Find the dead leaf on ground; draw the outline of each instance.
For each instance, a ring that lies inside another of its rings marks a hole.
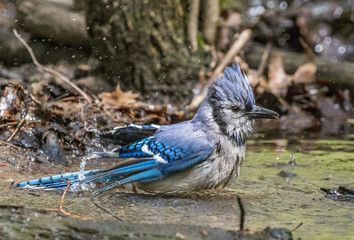
[[[116,90],[113,92],[104,92],[98,95],[104,105],[108,108],[114,108],[118,109],[122,107],[129,107],[135,104],[136,104],[136,100],[139,96],[139,93],[133,93],[132,91],[124,92],[121,89],[119,85],[117,85]]]
[[[280,53],[275,53],[270,60],[270,62],[268,68],[268,84],[270,91],[274,94],[278,96],[281,95],[281,96],[285,96],[287,89],[287,88],[290,84],[291,80],[290,79],[287,75],[284,69],[283,61],[282,56]]]
[[[247,72],[247,79],[248,79],[250,84],[255,90],[258,94],[262,94],[264,91],[264,90],[269,88],[268,85],[268,84],[264,76],[259,74],[257,70],[251,69],[250,68]]]
[[[281,53],[277,53],[271,58],[268,69],[268,76],[269,80],[268,85],[271,92],[275,95],[285,97],[288,88],[292,82],[296,84],[300,84],[302,83],[307,84],[313,81],[317,68],[314,63],[306,63],[298,67],[296,71],[293,75],[287,75],[284,69],[283,61]]]
[[[315,76],[317,70],[317,66],[313,63],[307,63],[298,67],[298,68],[294,74],[294,75],[291,76],[291,80],[296,84],[298,84],[302,83],[307,84],[312,82]]]
[[[0,99],[0,120],[15,120],[19,117],[18,115],[22,113],[20,111],[21,107],[21,103],[22,99],[20,91],[16,88],[17,87],[13,84],[6,86],[3,95]]]
[[[69,115],[77,113],[85,107],[85,104],[83,103],[76,103],[72,101],[55,101],[51,103],[51,107],[52,106],[57,110],[59,115]]]

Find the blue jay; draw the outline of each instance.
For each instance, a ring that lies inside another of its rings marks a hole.
[[[168,193],[185,192],[229,186],[240,173],[240,168],[245,155],[245,144],[247,135],[252,129],[253,118],[278,118],[278,113],[255,105],[254,94],[246,77],[237,64],[225,69],[224,76],[209,86],[207,96],[200,106],[196,114],[192,120],[170,125],[162,126],[153,125],[145,126],[137,126],[133,125],[116,129],[114,136],[129,139],[130,135],[134,142],[117,148],[110,152],[102,152],[94,153],[91,157],[104,158],[117,158],[117,165],[110,169],[102,169],[62,174],[15,184],[14,187],[23,187],[53,189],[65,188],[69,179],[72,189],[76,186],[94,185],[94,181],[106,184],[101,188],[93,192],[97,194],[118,186],[130,183],[146,191]]]

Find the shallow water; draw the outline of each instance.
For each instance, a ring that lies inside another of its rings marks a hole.
[[[236,199],[237,194],[241,195],[246,211],[246,228],[253,230],[259,230],[268,226],[277,227],[295,228],[298,224],[303,223],[294,233],[295,239],[299,237],[306,239],[354,239],[354,203],[334,201],[325,197],[325,193],[320,190],[321,187],[332,188],[341,185],[354,187],[354,143],[351,139],[343,140],[322,140],[298,139],[292,140],[278,139],[264,140],[248,140],[248,148],[240,179],[232,185],[232,190],[219,190],[181,195],[167,196],[138,193],[133,193],[129,188],[111,191],[94,197],[89,193],[69,193],[65,200],[64,209],[87,219],[101,220],[114,219],[113,215],[127,222],[156,223],[171,223],[193,225],[204,225],[229,229],[238,229],[239,219],[239,211]],[[68,171],[78,171],[80,162],[79,158],[73,161],[73,167],[68,167],[46,163],[38,164],[31,161],[32,157],[24,151],[15,151],[3,146],[1,150],[4,154],[0,158],[0,162],[5,162],[9,155],[12,159],[28,166],[24,169],[16,167],[12,169],[0,166],[0,205],[19,205],[35,209],[56,208],[60,201],[61,191],[49,192],[8,188],[11,181],[16,182]],[[278,175],[282,170],[297,175],[293,177],[283,177]],[[88,163],[87,169],[91,169],[93,164],[111,166],[111,162]],[[289,164],[291,158],[295,159],[296,165]],[[111,213],[111,215],[99,208],[97,204]]]
[[[289,229],[295,228],[298,224],[303,223],[301,227],[294,232],[294,236],[306,239],[354,239],[354,203],[334,201],[325,197],[325,193],[319,189],[323,187],[330,188],[342,185],[354,187],[354,141],[346,140],[294,140],[274,139],[268,140],[250,141],[246,160],[244,164],[241,179],[232,186],[240,192],[241,196],[247,196],[247,224],[260,227],[267,223],[272,227],[285,227]],[[296,174],[296,177],[282,177],[278,175],[281,170]],[[296,166],[289,164],[293,153],[295,157]]]

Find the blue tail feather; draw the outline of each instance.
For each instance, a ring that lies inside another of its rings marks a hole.
[[[163,178],[163,174],[156,168],[152,168],[154,169],[149,169],[145,171],[140,172],[127,177],[119,181],[116,181],[111,184],[107,185],[106,186],[95,191],[94,194],[98,194],[108,190],[117,186],[133,182],[137,181],[141,181],[156,180],[161,179]]]
[[[91,182],[97,180],[103,182],[112,182],[94,193],[99,193],[107,190],[113,187],[124,184],[136,181],[149,181],[161,179],[164,176],[158,168],[158,164],[155,159],[147,158],[149,159],[141,159],[141,161],[135,160],[135,164],[127,164],[124,162],[114,168],[108,170],[104,169],[84,171],[85,180],[79,181],[79,172],[68,173],[41,178],[28,181],[13,185],[14,187],[29,188],[56,189],[62,189],[66,187],[69,179],[71,184],[78,183],[82,184]]]
[[[90,182],[97,180],[106,181],[116,181],[121,180],[126,176],[134,172],[137,172],[147,170],[153,168],[157,168],[158,164],[155,159],[151,159],[145,161],[125,166],[121,167],[117,167],[103,172],[96,175],[94,175],[83,180],[81,183],[85,183]]]
[[[67,185],[67,181],[70,180],[72,184],[78,182],[79,182],[79,173],[81,172],[74,172],[72,173],[68,173],[41,178],[36,179],[25,182],[17,183],[19,184],[14,184],[13,187],[28,188],[49,188],[58,189],[65,188]],[[98,169],[100,170],[93,170],[85,171],[83,176],[90,177],[103,171],[105,171],[102,169]]]

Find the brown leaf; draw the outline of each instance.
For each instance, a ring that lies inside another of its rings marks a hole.
[[[20,113],[20,109],[21,109],[20,105],[22,100],[21,95],[16,86],[12,85],[8,85],[7,87],[6,85],[3,95],[0,99],[0,120],[14,120],[18,117],[15,116]]]
[[[296,84],[304,83],[307,84],[313,81],[317,68],[315,64],[313,63],[307,63],[298,67],[298,68],[294,74],[294,75],[291,76],[292,81]]]
[[[132,93],[132,91],[124,92],[121,89],[119,85],[117,85],[116,90],[113,92],[104,92],[98,95],[102,102],[106,107],[113,108],[130,107],[136,103],[136,98],[140,97],[139,96],[139,93]]]
[[[275,53],[270,60],[270,62],[268,68],[268,81],[269,79],[268,85],[271,92],[276,95],[279,96],[279,95],[284,96],[284,94],[286,94],[287,87],[289,86],[291,81],[290,80],[285,72],[283,62],[282,55],[279,53]]]

